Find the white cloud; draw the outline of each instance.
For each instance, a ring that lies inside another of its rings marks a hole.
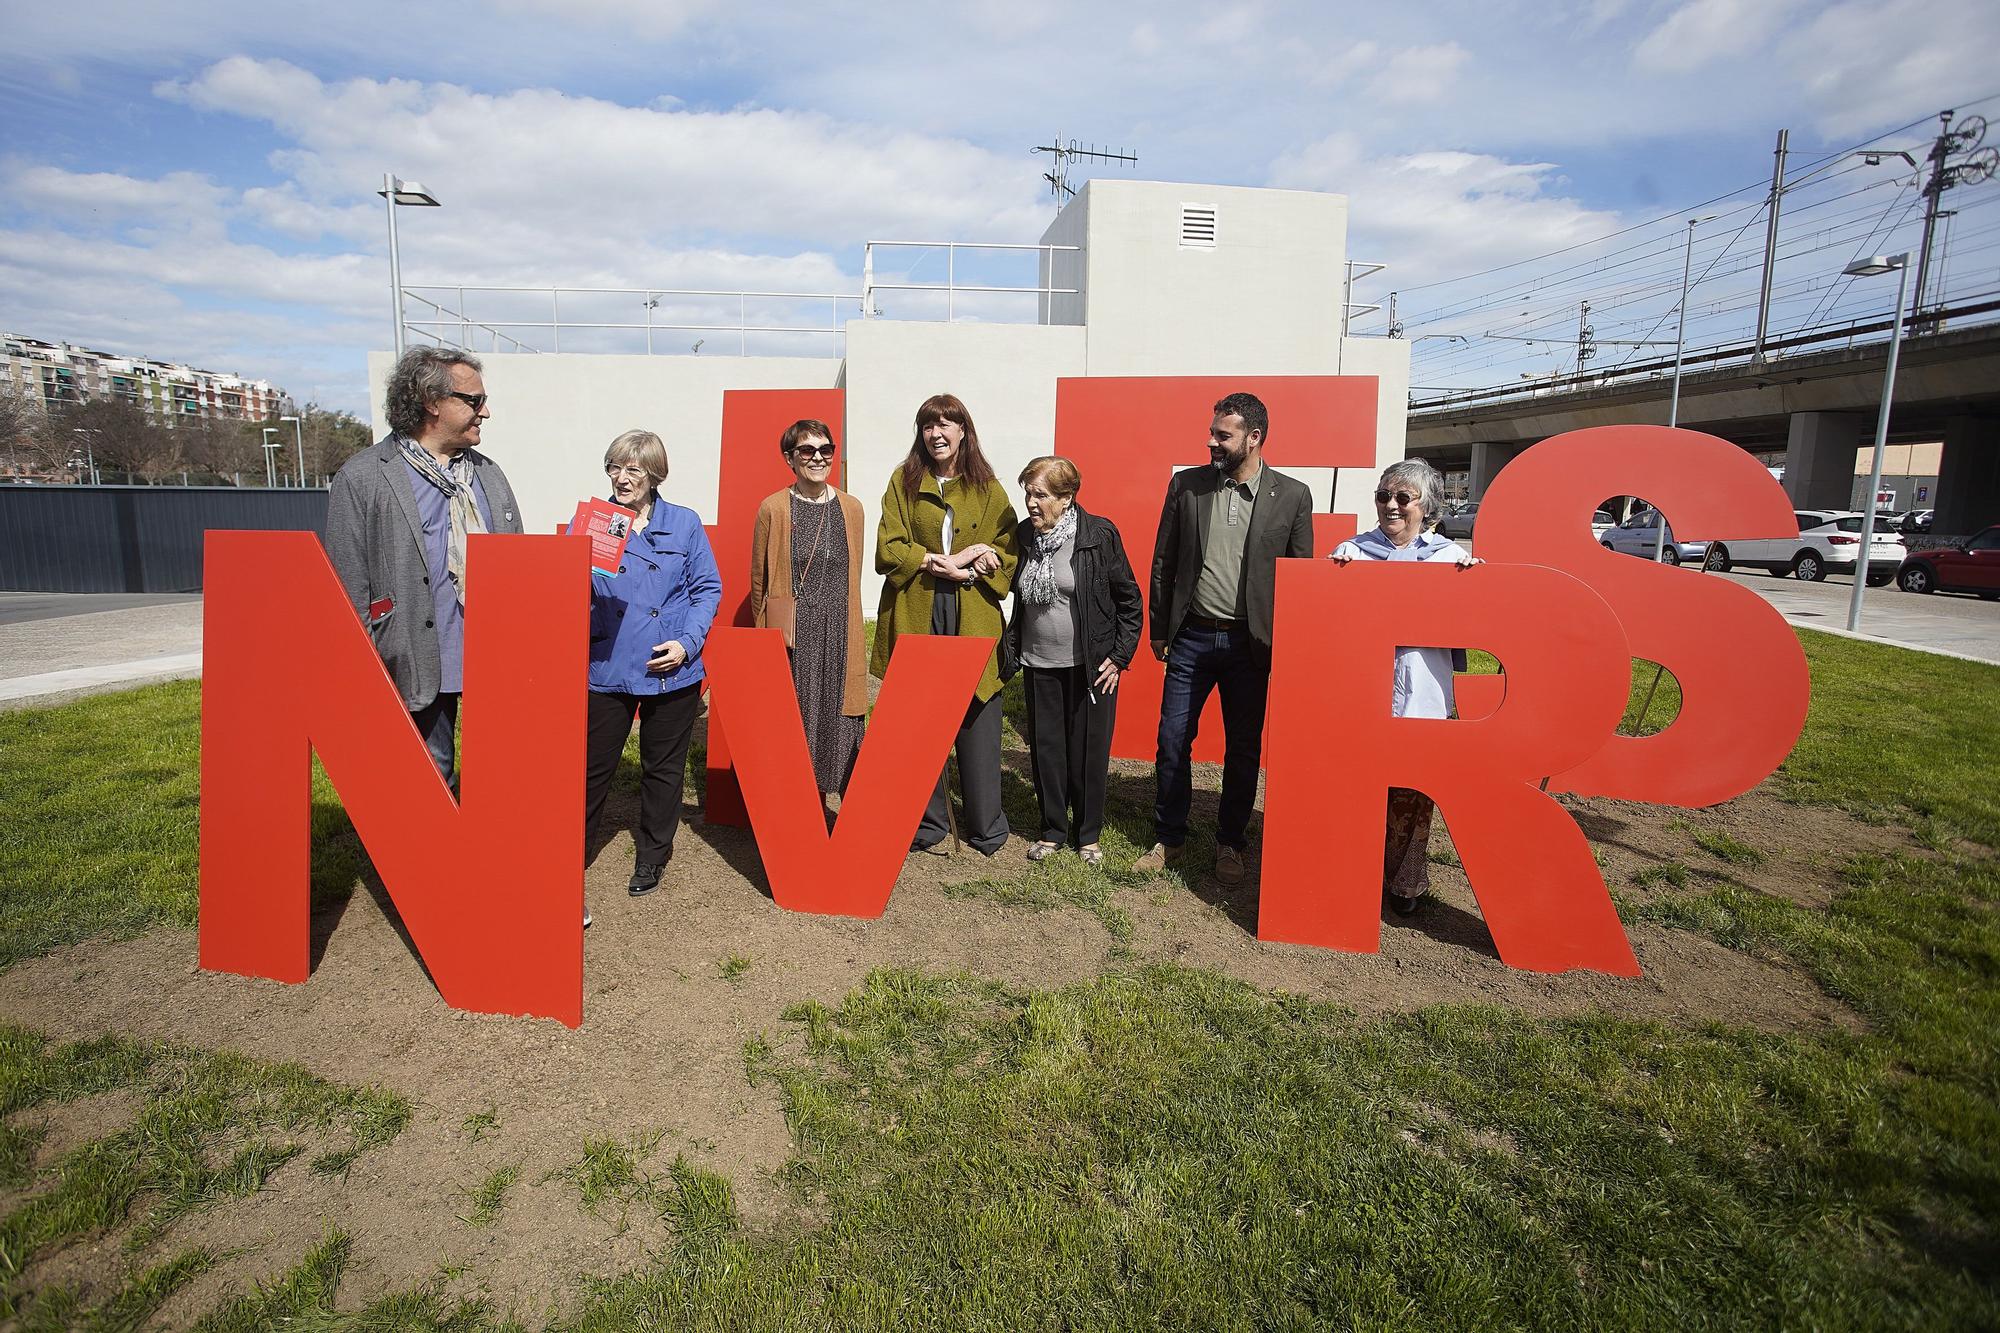
[[[1856,3],[1850,1],[1829,6],[1778,42],[1778,61],[1816,109],[1818,127],[1829,136],[1851,137],[1928,110],[1941,110],[1940,99],[1987,92],[1992,81],[1993,31],[1982,34],[1967,27],[1968,12],[1934,0],[1885,0]],[[1990,9],[1985,25],[1994,27]]]
[[[1393,103],[1423,103],[1443,100],[1451,91],[1471,57],[1471,53],[1454,41],[1445,44],[1407,48],[1394,53],[1369,87],[1375,95]]]
[[[1634,63],[1639,69],[1659,73],[1685,73],[1719,60],[1743,56],[1757,49],[1780,27],[1798,0],[1687,0],[1640,43],[1634,53]]]
[[[1369,157],[1355,137],[1334,134],[1275,164],[1272,184],[1345,193],[1350,201],[1349,257],[1392,265],[1384,281],[1395,287],[1411,287],[1553,250],[1616,230],[1622,224],[1618,214],[1586,206],[1557,192],[1557,167],[1547,162],[1512,162],[1489,155],[1454,151],[1430,151],[1387,157]]]

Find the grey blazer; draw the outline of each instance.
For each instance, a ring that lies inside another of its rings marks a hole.
[[[1156,537],[1149,589],[1148,616],[1150,641],[1156,645],[1170,644],[1178,634],[1190,609],[1202,566],[1209,519],[1209,500],[1220,487],[1220,473],[1209,464],[1178,471],[1169,484]],[[1312,496],[1305,483],[1279,473],[1266,464],[1263,470],[1242,564],[1241,611],[1253,639],[1268,650],[1272,641],[1275,568],[1277,558],[1309,558],[1313,555]]]
[[[390,676],[411,712],[429,706],[439,694],[441,667],[437,632],[431,623],[433,600],[420,522],[405,463],[392,435],[350,459],[336,474],[330,487],[325,547],[356,614],[362,619]],[[494,533],[522,533],[520,507],[501,467],[475,449],[469,451],[479,492],[483,493]],[[393,599],[394,611],[371,625],[368,606],[385,597]]]

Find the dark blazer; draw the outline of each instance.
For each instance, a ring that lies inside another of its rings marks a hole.
[[[1137,650],[1141,625],[1140,592],[1118,531],[1111,521],[1084,511],[1077,506],[1078,524],[1073,554],[1076,591],[1071,603],[1076,641],[1083,649],[1081,661],[1091,676],[1108,657],[1121,672],[1128,669]],[[1017,589],[1015,613],[1007,626],[1002,655],[1003,676],[1011,677],[1020,664],[1022,627]],[[1020,536],[1025,565],[1032,537]]]
[[[1156,647],[1171,644],[1188,616],[1203,562],[1211,498],[1219,489],[1222,474],[1210,464],[1176,472],[1167,489],[1153,554],[1148,609],[1150,640]],[[1313,550],[1311,493],[1305,484],[1264,465],[1244,555],[1240,610],[1254,639],[1268,649],[1272,639],[1275,563],[1279,557],[1310,558]]]
[[[428,623],[432,605],[424,538],[404,459],[392,435],[346,461],[330,485],[325,548],[336,573],[409,710],[426,708],[437,696],[442,674],[436,629]],[[476,450],[469,450],[477,492],[483,496],[493,533],[522,533],[519,504],[500,466]],[[368,607],[384,596],[393,599],[394,609],[383,619],[370,623]]]

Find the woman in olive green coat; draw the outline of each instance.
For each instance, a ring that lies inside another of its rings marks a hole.
[[[910,453],[884,492],[874,565],[884,580],[870,670],[883,676],[898,634],[924,633],[996,637],[1003,632],[1002,602],[1009,593],[1018,560],[1015,511],[980,449],[975,427],[962,401],[947,393],[927,399],[918,410]],[[996,660],[990,656],[956,736],[966,842],[989,857],[1005,844],[1009,831],[1002,808],[1000,779],[1001,683]],[[913,850],[947,855],[942,843],[949,833],[949,797],[942,771],[913,843]]]

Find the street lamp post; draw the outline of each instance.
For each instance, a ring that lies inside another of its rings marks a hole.
[[[303,455],[302,422],[300,416],[281,416],[278,420],[292,422],[295,427],[295,434],[297,450],[297,468],[298,484],[302,488],[306,485]]]
[[[1873,451],[1870,479],[1864,511],[1860,550],[1857,560],[1846,627],[1851,633],[1859,630],[1876,514],[1876,496],[1879,492],[1904,318],[1904,300],[1908,283],[1909,253],[1905,252],[1891,256],[1876,256],[1850,264],[1843,271],[1844,276],[1875,276],[1894,270],[1900,275]]]
[[[86,468],[92,485],[100,484],[99,474],[94,461],[94,449],[93,444],[94,430],[83,427],[72,427],[72,433],[85,435],[86,445]]]
[[[278,432],[275,428],[265,426],[262,430],[263,436],[263,448],[266,454],[267,472],[267,488],[276,489],[277,483],[273,450],[279,447],[272,444],[270,437]]]
[[[397,206],[415,206],[438,207],[441,203],[418,182],[400,180],[392,173],[384,173],[382,188],[377,193],[386,200],[392,289],[392,309],[394,320],[393,350],[399,359],[405,349],[405,342],[396,216]]]
[[[1684,257],[1684,266],[1679,305],[1679,319],[1675,344],[1676,351],[1670,402],[1669,428],[1678,426],[1678,409],[1683,367],[1687,305],[1690,292],[1692,243],[1698,223],[1716,218],[1716,213],[1688,219]],[[1656,539],[1655,563],[1663,561],[1666,527],[1665,517],[1663,511]]]

